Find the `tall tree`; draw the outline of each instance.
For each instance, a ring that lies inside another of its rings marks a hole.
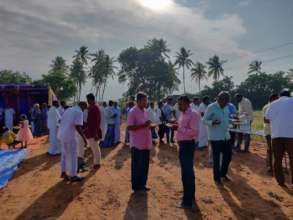
[[[51,70],[49,71],[60,71],[66,74],[68,73],[68,69],[69,69],[64,58],[60,56],[57,56],[52,62],[51,66],[50,64]]]
[[[88,64],[88,59],[90,59],[88,48],[89,47],[83,46],[82,46],[77,50],[75,50],[75,55],[73,57],[75,60],[76,58],[80,59],[83,64],[86,65]]]
[[[116,68],[114,65],[115,60],[105,53],[104,50],[100,50],[90,56],[93,58],[91,60],[93,64],[93,65],[90,70],[89,75],[92,79],[92,83],[95,88],[96,92],[96,96],[99,96],[99,100],[103,100],[104,98],[105,91],[109,77],[113,78],[115,74],[115,70]]]
[[[77,89],[75,83],[70,77],[67,73],[68,69],[66,62],[62,57],[56,57],[52,62],[50,66],[51,68],[47,74],[42,75],[42,79],[34,82],[34,84],[47,85],[51,87],[58,97],[62,100],[66,100],[74,96],[75,96]]]
[[[254,60],[256,61],[252,61],[249,65],[248,75],[249,74],[254,73],[258,73],[258,74],[262,73],[261,68],[262,70],[262,61]]]
[[[74,59],[71,68],[71,75],[76,83],[78,87],[78,95],[77,100],[80,101],[82,89],[82,86],[85,84],[86,80],[86,67],[88,63],[89,55],[88,47],[84,46],[82,46],[77,50],[75,50],[75,54],[73,57]]]
[[[168,52],[169,54],[170,50],[171,49],[169,49],[166,41],[162,39],[157,39],[155,38],[148,41],[147,44],[146,48],[148,48],[158,54],[156,55],[159,56],[163,58],[169,58]]]
[[[139,49],[135,47],[131,47],[121,52],[118,58],[121,68],[118,74],[119,80],[122,83],[128,82],[128,91],[124,94],[127,96],[134,96],[137,92],[142,91],[148,94],[151,100],[160,100],[165,96],[171,93],[176,89],[178,89],[178,85],[180,84],[180,80],[178,79],[174,65],[170,61],[166,61],[164,57],[169,54],[164,55],[163,50],[159,49],[160,47],[155,46],[157,41],[153,40],[147,43],[143,48]]]
[[[218,81],[220,77],[224,75],[224,71],[223,64],[227,62],[225,61],[220,59],[219,56],[215,55],[209,59],[207,63],[208,67],[208,76],[213,78],[215,80],[213,81]]]
[[[76,84],[78,88],[77,100],[80,101],[81,97],[82,85],[85,84],[86,80],[86,72],[85,72],[83,64],[80,58],[79,59],[78,57],[74,59],[70,70],[70,76],[72,79]]]
[[[192,79],[196,80],[198,82],[198,86],[200,92],[201,90],[201,81],[205,79],[207,79],[207,75],[206,66],[199,62],[197,62],[193,67],[191,70],[191,75]]]
[[[181,68],[182,68],[183,74],[183,84],[184,94],[186,94],[185,76],[185,68],[189,70],[193,63],[190,57],[192,56],[192,54],[190,50],[187,50],[183,47],[182,47],[179,52],[176,53],[176,58],[175,65],[178,65],[180,69]]]

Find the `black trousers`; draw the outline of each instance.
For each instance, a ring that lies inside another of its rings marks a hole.
[[[188,206],[192,205],[192,202],[195,201],[195,184],[194,163],[194,152],[196,147],[196,143],[192,140],[193,141],[185,141],[179,142],[179,157],[181,168],[181,173],[183,188],[184,193],[183,194],[183,204]]]
[[[167,136],[167,126],[164,124],[160,124],[159,127],[159,131],[158,132],[160,140],[162,140],[164,137],[166,133]]]
[[[216,181],[220,181],[221,179],[221,177],[225,177],[227,174],[230,162],[231,162],[232,156],[232,149],[231,144],[229,140],[225,141],[211,141],[211,145],[213,154],[213,170],[214,180]],[[222,152],[222,156],[223,154],[221,166],[220,165],[220,156]]]
[[[244,138],[244,151],[247,151],[245,152],[249,151],[250,143],[251,139],[251,135],[249,134],[238,133],[237,148],[239,150],[241,150],[241,145],[243,141]]]
[[[132,147],[131,152],[131,175],[132,189],[134,190],[138,190],[143,189],[146,185],[148,177],[149,165],[150,154],[150,150],[140,150],[134,147]]]

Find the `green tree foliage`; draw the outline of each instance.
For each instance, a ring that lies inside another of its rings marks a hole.
[[[284,88],[288,88],[293,89],[293,84],[290,80],[288,76],[285,72],[281,71],[273,74],[258,73],[256,74],[251,74],[245,81],[240,84],[236,90],[236,92],[240,93],[244,96],[250,99],[253,104],[254,108],[259,109],[263,107],[268,101],[268,97],[272,94],[274,93],[278,93]]]
[[[31,83],[32,81],[31,77],[26,73],[15,72],[11,70],[4,70],[0,71],[0,82],[1,84],[10,83],[16,84]]]
[[[262,73],[261,71],[262,67],[261,64],[262,66],[262,61],[256,61],[258,60],[251,62],[249,65],[249,67],[248,74],[255,73],[260,73],[258,74]]]
[[[34,84],[47,85],[51,87],[58,97],[62,100],[67,100],[72,97],[76,94],[77,90],[75,83],[67,74],[68,70],[68,66],[66,64],[65,60],[61,57],[57,57],[52,61],[51,68],[47,74],[42,75],[42,79],[34,82]]]
[[[72,57],[74,58],[70,71],[70,75],[78,87],[77,100],[80,101],[82,89],[82,87],[86,82],[86,78],[87,74],[86,67],[88,63],[89,55],[88,47],[84,46],[82,46],[77,50],[75,50],[75,55]]]
[[[78,89],[78,91],[76,99],[79,101],[80,101],[81,93],[82,89],[82,85],[85,84],[86,80],[86,72],[85,72],[83,64],[80,58],[75,58],[72,63],[70,70],[70,76],[71,78],[75,83]]]
[[[193,63],[190,57],[192,56],[192,54],[190,50],[187,50],[183,47],[182,47],[179,52],[176,53],[176,58],[175,65],[178,65],[180,69],[181,68],[182,68],[183,76],[183,82],[184,94],[186,94],[185,76],[185,68],[188,69],[190,69]]]
[[[222,80],[216,81],[213,82],[212,86],[205,86],[204,89],[198,94],[202,97],[207,96],[211,98],[211,100],[214,100],[221,91],[226,91],[230,92],[233,97],[234,93],[235,86],[233,80],[232,82],[232,77],[225,76]]]
[[[140,49],[133,47],[127,49],[122,51],[118,58],[118,60],[121,65],[121,69],[118,75],[120,83],[128,82],[128,90],[125,95],[128,96],[132,96],[141,91],[147,93],[152,100],[157,100],[161,99],[165,96],[172,93],[176,89],[178,89],[178,85],[180,84],[180,80],[178,78],[173,64],[165,59],[168,55],[169,50],[166,45],[165,41],[161,39],[160,40],[154,39],[147,43],[147,45]]]
[[[218,57],[220,56],[215,55],[209,59],[207,63],[208,67],[208,76],[213,78],[214,81],[218,81],[221,76],[224,76],[224,71],[223,64],[227,62],[227,61],[222,60]]]
[[[195,63],[197,64],[194,64],[193,68],[191,70],[191,75],[192,79],[193,79],[198,82],[198,86],[200,92],[201,90],[201,82],[202,80],[206,80],[207,79],[207,75],[206,66],[199,62]]]

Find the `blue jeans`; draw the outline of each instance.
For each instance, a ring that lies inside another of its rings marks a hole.
[[[196,146],[196,144],[194,140],[189,140],[191,141],[183,141],[179,142],[179,157],[181,168],[181,173],[183,188],[184,193],[183,194],[183,201],[182,201],[184,205],[188,206],[192,205],[192,202],[195,201],[195,184],[194,163],[194,154]]]
[[[213,154],[213,170],[214,180],[216,181],[220,181],[221,179],[221,177],[225,177],[227,174],[230,162],[231,162],[232,156],[232,149],[231,142],[228,140],[224,141],[211,141],[211,145]],[[221,166],[220,165],[220,158],[221,152],[223,156]]]

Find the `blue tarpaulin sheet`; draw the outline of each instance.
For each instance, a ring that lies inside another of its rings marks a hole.
[[[24,160],[27,155],[28,151],[29,150],[23,149],[21,150],[0,150],[0,189],[7,185],[8,181],[13,177],[17,169],[18,164],[23,160]]]

